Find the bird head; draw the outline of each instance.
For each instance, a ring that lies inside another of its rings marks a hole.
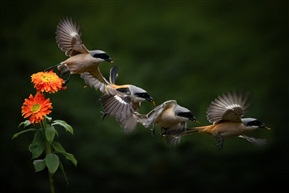
[[[190,120],[194,122],[197,122],[196,118],[194,116],[190,110],[181,106],[177,105],[174,110],[176,115],[183,118]]]
[[[99,62],[106,61],[112,63],[113,63],[113,61],[106,52],[105,52],[101,50],[92,50],[94,51],[90,51],[90,55],[94,58]]]
[[[143,99],[144,100],[148,100],[146,101],[151,102],[155,107],[155,102],[151,96],[146,92],[137,92],[139,93],[135,93],[133,94],[139,98]]]
[[[255,129],[264,128],[270,130],[271,130],[270,128],[265,125],[265,124],[258,120],[254,118],[243,118],[241,119],[244,125],[248,128],[250,128],[254,130]]]
[[[149,102],[153,103],[155,106],[155,103],[152,97],[143,89],[133,85],[130,85],[129,88],[132,95],[135,96],[135,100],[139,102],[143,102],[141,101],[147,100]]]

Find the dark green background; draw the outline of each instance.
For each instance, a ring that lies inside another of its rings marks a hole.
[[[30,77],[34,73],[65,60],[66,56],[60,51],[55,42],[55,30],[59,20],[65,17],[71,17],[81,26],[82,38],[87,48],[105,50],[114,60],[119,67],[119,75],[118,84],[131,83],[146,89],[154,98],[158,104],[170,99],[174,99],[191,110],[202,125],[208,124],[206,117],[206,110],[211,101],[221,93],[231,90],[245,90],[250,92],[252,104],[245,116],[258,118],[271,127],[273,131],[261,130],[251,134],[256,137],[269,139],[269,144],[263,147],[257,147],[240,138],[226,139],[223,151],[217,151],[213,137],[198,134],[184,137],[179,145],[170,148],[160,136],[152,138],[149,130],[139,125],[133,134],[125,134],[113,118],[107,117],[103,123],[100,119],[101,106],[98,102],[101,93],[90,88],[83,88],[85,84],[78,75],[74,75],[69,82],[67,90],[49,96],[53,103],[53,111],[51,115],[54,119],[63,119],[73,126],[75,132],[73,136],[60,129],[58,139],[69,152],[73,153],[78,161],[78,166],[74,167],[70,162],[63,160],[70,184],[67,186],[60,170],[55,174],[56,192],[167,192],[276,192],[277,189],[288,188],[289,165],[288,138],[288,52],[288,3],[284,1],[241,1],[235,4],[228,1],[199,1],[195,2],[183,1],[142,1],[107,1],[57,1],[33,3],[27,1],[15,2],[1,1],[1,131],[0,135],[1,151],[1,181],[0,192],[49,192],[47,172],[35,173],[30,154],[27,148],[33,137],[30,133],[11,141],[12,135],[23,128],[17,128],[22,119],[21,114],[21,106],[25,98],[35,93]],[[103,62],[101,69],[104,75],[108,75],[111,64]],[[140,112],[145,113],[154,107],[150,104],[144,102]],[[189,126],[197,125],[190,122]]]

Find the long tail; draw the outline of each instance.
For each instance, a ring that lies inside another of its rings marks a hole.
[[[61,76],[66,73],[70,71],[69,70],[67,66],[63,64],[58,64],[53,66],[52,66],[45,69],[44,71],[49,71],[53,69],[57,68],[57,69],[60,73]]]
[[[162,133],[163,136],[174,136],[179,137],[191,134],[192,133],[196,132],[198,131],[193,128],[188,128],[186,129],[171,129],[163,130]]]
[[[116,80],[118,76],[117,70],[118,72],[118,68],[119,67],[115,66],[111,68],[110,71],[110,75],[109,80],[111,84],[115,84]]]

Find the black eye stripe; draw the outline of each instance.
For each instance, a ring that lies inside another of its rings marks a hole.
[[[141,97],[142,98],[146,98],[150,97],[148,93],[135,93],[135,95]]]
[[[247,126],[258,126],[263,125],[262,122],[261,122],[257,120],[253,121],[249,122],[248,121]]]
[[[178,113],[178,116],[187,117],[188,118],[193,116],[192,113],[188,112],[182,112]]]
[[[107,54],[103,53],[96,53],[98,54],[94,54],[93,57],[97,58],[108,59],[109,57]]]

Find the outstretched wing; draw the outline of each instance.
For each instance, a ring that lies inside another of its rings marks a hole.
[[[108,82],[99,70],[99,67],[96,71],[81,73],[81,78],[83,78],[86,83],[87,84],[91,87],[97,90],[99,90],[104,94],[108,94],[112,95],[121,94],[120,92],[115,89],[115,85],[114,84],[117,77],[117,68],[116,66],[110,69],[110,75],[109,79],[110,81]]]
[[[248,93],[229,92],[219,96],[211,102],[210,106],[208,108],[207,113],[207,117],[208,121],[212,123],[216,123],[225,121],[236,122],[241,122],[241,117],[243,116],[244,112],[248,107],[249,106],[248,101]]]
[[[246,140],[255,145],[259,146],[266,145],[267,144],[267,140],[265,139],[258,139],[253,137],[249,137],[245,135],[241,135],[238,137],[242,138],[246,139]]]
[[[71,19],[66,18],[66,19],[61,20],[58,25],[56,31],[56,41],[58,45],[59,48],[63,51],[64,51],[67,56],[72,56],[81,53],[89,53],[88,51],[82,42],[79,31],[79,27],[76,26]]]
[[[104,112],[110,116],[114,117],[116,121],[118,121],[122,127],[123,127],[125,132],[129,133],[135,129],[137,122],[136,118],[133,116],[133,112],[131,99],[127,96],[123,95],[124,96],[118,95],[103,95],[100,99],[100,101],[104,109]]]
[[[95,89],[95,90],[99,90],[103,93],[106,93],[106,86],[109,84],[107,80],[103,77],[103,79],[105,83],[104,83],[100,81],[96,78],[90,73],[88,72],[83,72],[85,73],[81,73],[80,77],[83,78],[86,83],[87,84],[91,87]]]

